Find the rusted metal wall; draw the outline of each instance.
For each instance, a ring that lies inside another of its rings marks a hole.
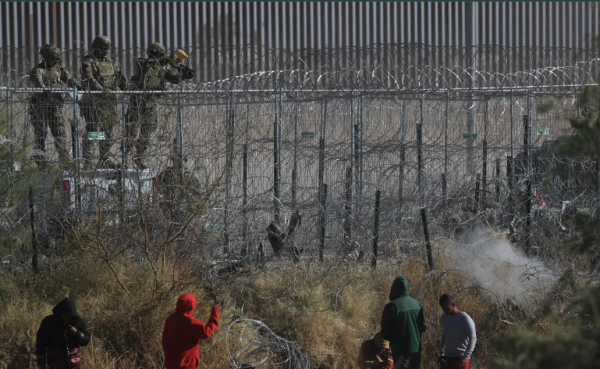
[[[346,67],[355,59],[378,58],[378,51],[362,55],[342,54],[350,47],[363,47],[378,44],[420,43],[434,48],[441,47],[459,51],[455,57],[449,52],[434,62],[439,65],[460,64],[469,67],[474,59],[479,69],[492,68],[494,56],[472,58],[468,51],[471,46],[477,46],[480,54],[489,46],[499,46],[517,50],[510,69],[521,70],[549,64],[558,59],[586,58],[586,52],[561,50],[561,48],[589,49],[591,37],[600,34],[600,5],[589,2],[263,2],[1,2],[0,7],[0,49],[2,53],[2,71],[14,69],[16,74],[23,75],[38,61],[37,48],[46,43],[54,43],[65,50],[65,62],[77,75],[79,62],[96,35],[105,34],[113,41],[113,54],[124,66],[127,74],[136,57],[142,57],[145,46],[157,40],[172,49],[183,48],[191,54],[190,64],[199,71],[199,80],[208,81],[255,71],[285,68],[284,52],[302,55],[302,61],[312,68],[327,64]],[[323,49],[339,50],[342,55],[331,52],[324,58],[315,53],[300,50]]]

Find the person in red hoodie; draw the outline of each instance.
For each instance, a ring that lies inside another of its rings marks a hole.
[[[218,326],[219,320],[219,308],[215,305],[211,311],[211,315],[206,325],[192,316],[197,304],[195,296],[190,293],[186,293],[179,298],[176,304],[176,311],[167,318],[164,328],[162,338],[162,344],[164,352],[165,365],[167,369],[196,369],[199,362],[199,340],[209,338]]]

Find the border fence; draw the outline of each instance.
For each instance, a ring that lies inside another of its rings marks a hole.
[[[368,49],[366,60],[350,50],[317,50],[301,55],[286,55],[283,60],[272,63],[282,69],[244,74],[244,70],[232,70],[235,76],[211,82],[171,85],[168,91],[144,92],[160,95],[158,127],[152,136],[149,167],[145,172],[135,168],[125,152],[124,117],[129,97],[142,91],[117,91],[119,116],[114,123],[111,151],[113,160],[131,171],[82,168],[81,153],[85,124],[77,103],[86,92],[74,89],[54,90],[66,95],[62,116],[69,127],[72,163],[61,171],[37,168],[30,162],[32,130],[27,109],[32,90],[26,86],[26,77],[4,70],[0,92],[6,137],[4,159],[18,164],[6,165],[5,206],[15,199],[29,205],[32,217],[50,219],[52,201],[18,198],[15,184],[30,172],[43,173],[30,192],[41,199],[52,191],[66,192],[68,223],[78,229],[100,225],[101,214],[112,219],[121,233],[106,231],[106,243],[121,243],[131,228],[118,228],[125,224],[155,223],[150,227],[156,239],[177,239],[189,250],[201,236],[206,246],[199,254],[261,255],[268,244],[267,237],[275,237],[298,257],[373,256],[389,255],[397,250],[422,250],[411,247],[441,237],[456,236],[475,221],[506,229],[528,249],[543,246],[544,240],[561,231],[566,200],[582,210],[596,207],[599,191],[580,180],[577,173],[599,171],[596,163],[572,163],[556,154],[553,143],[559,136],[573,134],[568,120],[584,114],[578,98],[584,87],[598,83],[599,57],[554,66],[555,59],[536,69],[501,72],[494,68],[463,68],[451,63],[433,68],[427,61],[445,59],[452,51],[432,57],[425,49],[406,47],[380,53],[376,47]],[[319,60],[327,53],[338,55],[339,64],[310,68],[304,58]],[[27,216],[4,212],[4,227],[9,228],[30,222]],[[557,164],[568,164],[573,170],[563,177],[551,174]],[[52,162],[57,160],[51,136],[45,145]],[[177,185],[186,196],[163,190]],[[202,211],[188,205],[204,198]],[[503,60],[490,57],[498,67]],[[50,233],[51,223],[40,228]]]

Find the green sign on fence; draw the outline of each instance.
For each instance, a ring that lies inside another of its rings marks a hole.
[[[93,140],[104,140],[106,139],[105,132],[88,132],[88,139]]]
[[[218,232],[219,230],[219,226],[214,224],[206,224],[204,228],[205,228],[206,231],[213,232]]]
[[[549,128],[538,128],[537,131],[537,135],[549,135]]]
[[[473,139],[477,138],[477,134],[475,133],[463,133],[463,138],[468,139]]]
[[[302,140],[303,139],[311,139],[313,138],[315,134],[314,132],[305,131],[301,133]]]

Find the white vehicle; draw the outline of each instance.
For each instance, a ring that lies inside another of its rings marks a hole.
[[[142,170],[132,169],[101,169],[93,171],[81,171],[78,181],[74,174],[66,171],[58,172],[33,171],[29,173],[13,173],[17,176],[21,176],[19,181],[25,187],[20,195],[17,216],[22,221],[29,221],[32,214],[37,236],[40,241],[62,235],[64,231],[72,226],[100,216],[111,222],[117,222],[121,219],[135,217],[139,212],[140,207],[149,205],[154,202],[155,188],[155,181],[149,169]],[[30,211],[33,204],[33,215]]]

